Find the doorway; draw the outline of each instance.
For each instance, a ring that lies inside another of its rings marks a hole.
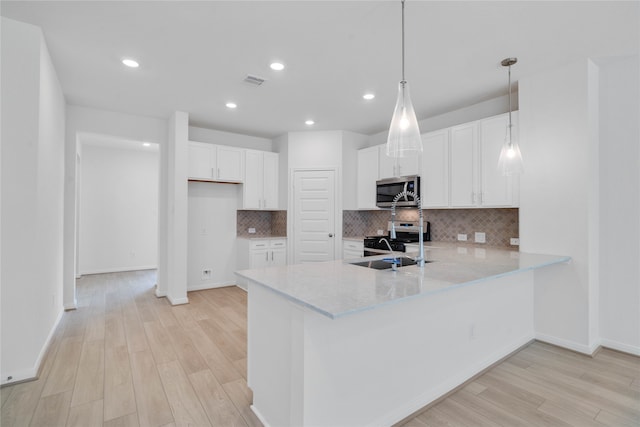
[[[323,170],[293,170],[293,179],[292,203],[293,211],[293,263],[307,263],[334,260],[336,252],[336,243],[339,236],[336,236],[337,223],[336,214],[336,171],[328,168]]]

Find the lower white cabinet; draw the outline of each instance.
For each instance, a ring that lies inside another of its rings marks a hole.
[[[287,265],[287,243],[286,238],[263,238],[253,239],[239,238],[238,243],[237,262],[238,270],[282,266]],[[237,276],[236,284],[243,289],[247,289],[245,280]]]
[[[364,256],[364,240],[349,240],[343,239],[343,254],[342,258],[345,259],[360,258]]]

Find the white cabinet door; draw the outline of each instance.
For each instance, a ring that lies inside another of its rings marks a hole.
[[[357,159],[357,209],[372,209],[376,208],[376,182],[379,178],[378,172],[379,152],[378,146],[358,150]]]
[[[188,178],[196,180],[212,180],[214,177],[214,171],[213,166],[215,163],[215,147],[211,144],[189,141],[188,146]]]
[[[514,181],[517,177],[509,176],[504,176],[498,168],[498,160],[501,149],[504,143],[508,122],[508,115],[500,115],[479,122],[480,181],[480,196],[479,201],[482,206],[514,206]],[[515,134],[518,131],[516,125],[511,131]]]
[[[270,264],[269,253],[268,249],[260,250],[255,249],[250,251],[250,268],[261,268],[268,267]]]
[[[450,142],[450,205],[454,207],[470,207],[476,205],[476,154],[475,156],[477,133],[477,127],[475,123],[451,127]]]
[[[423,153],[421,179],[421,195],[423,207],[447,207],[449,204],[449,129],[429,133],[422,136],[423,144]]]
[[[224,146],[217,146],[217,167],[216,165],[217,180],[231,182],[243,182],[244,178],[244,150],[236,148]]]
[[[420,172],[419,155],[399,158],[398,159],[387,156],[386,151],[386,144],[378,145],[379,153],[379,178],[381,179],[399,176],[417,175]]]
[[[287,261],[286,258],[287,258],[286,253],[286,249],[273,249],[271,252],[271,266],[285,266]]]
[[[263,176],[262,180],[263,184],[263,198],[262,209],[278,209],[278,200],[279,194],[278,189],[279,161],[279,157],[277,153],[263,152]]]
[[[246,168],[245,179],[243,185],[243,203],[242,207],[245,209],[259,209],[261,206],[261,202],[263,194],[263,183],[262,179],[263,171],[263,156],[261,152],[253,150],[246,150],[245,155],[245,164]]]
[[[343,259],[347,259],[360,258],[364,256],[364,241],[343,240]]]
[[[278,154],[253,150],[245,150],[245,177],[243,187],[242,209],[277,209],[278,203]]]

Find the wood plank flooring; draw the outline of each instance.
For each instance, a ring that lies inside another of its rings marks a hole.
[[[189,293],[190,305],[171,307],[165,299],[154,296],[155,270],[85,276],[77,282],[79,309],[65,313],[46,356],[38,380],[1,388],[0,426],[262,426],[249,407],[252,397],[246,383],[247,319],[246,294],[237,288],[231,287]],[[640,358],[605,349],[592,358],[537,342],[516,354],[440,402],[401,424],[408,427],[455,426],[640,426]]]

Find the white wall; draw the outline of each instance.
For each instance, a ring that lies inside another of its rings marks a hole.
[[[600,331],[603,345],[640,355],[640,247],[640,159],[640,134],[639,127],[640,109],[639,60],[637,55],[633,57],[614,58],[599,61],[600,76],[600,207]]]
[[[421,133],[425,133],[493,116],[501,114],[509,111],[508,96],[507,95],[495,98],[453,111],[441,114],[420,120],[418,122]],[[368,145],[372,146],[386,143],[388,135],[388,129],[369,137]],[[512,93],[512,110],[518,110],[518,92]],[[391,121],[391,113],[388,120]]]
[[[1,317],[1,380],[2,384],[35,377],[49,341],[62,313],[63,271],[63,205],[65,100],[40,29],[33,26],[2,18],[1,31],[2,142],[1,241],[1,292],[2,296]]]
[[[188,234],[187,257],[187,287],[188,291],[235,284],[236,259],[237,255],[236,244],[236,211],[238,200],[238,185],[217,183],[197,182],[188,182]],[[202,279],[202,273],[203,269],[211,269],[212,273],[209,279]]]
[[[167,122],[164,120],[72,105],[67,105],[66,110],[65,184],[64,207],[65,211],[64,222],[64,307],[69,310],[76,307],[75,295],[76,261],[76,217],[75,213],[76,199],[76,156],[78,141],[81,135],[86,133],[112,136],[116,138],[157,143],[162,147],[166,145],[166,136]],[[160,209],[159,216],[159,247],[166,241],[166,212]],[[158,271],[158,283],[164,278],[164,271]],[[160,204],[166,196],[166,191],[160,191]],[[157,260],[162,264],[162,252]],[[166,188],[166,174],[162,176]]]
[[[158,248],[158,187],[159,167],[157,146],[140,149],[141,143],[128,142],[132,147],[83,144],[81,160],[81,172],[79,269],[81,274],[88,274],[156,268]]]
[[[591,227],[591,200],[598,197],[590,176],[599,172],[592,167],[597,161],[597,150],[590,143],[591,138],[589,117],[590,103],[589,91],[594,89],[590,85],[594,71],[592,63],[587,59],[519,80],[521,148],[525,164],[525,173],[521,176],[520,205],[520,249],[525,252],[571,255],[572,263],[537,273],[535,301],[536,330],[538,338],[580,351],[591,352],[597,344],[591,339],[590,332],[593,322],[590,311],[590,298],[599,278],[589,271],[597,260],[590,251],[597,239]]]
[[[264,151],[272,151],[272,142],[270,139],[222,131],[197,127],[193,126],[189,126],[189,140],[193,141],[204,142],[215,144],[246,148]]]

